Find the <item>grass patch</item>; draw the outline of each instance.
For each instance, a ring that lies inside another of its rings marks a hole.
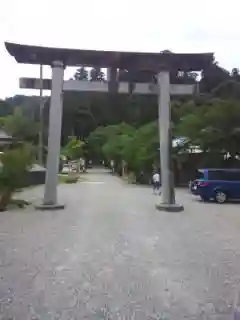
[[[27,206],[31,204],[32,203],[22,199],[16,199],[12,198],[6,206],[5,208],[1,208],[0,211],[1,212],[11,210],[17,208],[23,209]]]
[[[25,200],[21,199],[11,199],[10,204],[11,205],[16,206],[20,208],[24,208],[26,206],[30,205],[31,203]]]
[[[79,176],[77,175],[67,174],[69,175],[60,175],[59,178],[60,183],[64,183],[69,184],[77,183],[79,179]]]

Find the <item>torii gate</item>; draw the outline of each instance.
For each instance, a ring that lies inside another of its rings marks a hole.
[[[57,203],[57,196],[58,174],[62,120],[62,94],[63,90],[84,91],[83,85],[87,84],[82,81],[75,80],[64,81],[64,70],[65,66],[77,66],[81,65],[97,67],[107,68],[108,72],[108,83],[99,85],[102,87],[96,87],[96,83],[92,82],[88,82],[87,87],[87,91],[104,91],[116,93],[119,91],[122,93],[127,92],[134,81],[130,77],[142,71],[150,71],[157,75],[157,85],[153,86],[153,90],[148,84],[136,84],[133,88],[133,93],[152,93],[158,94],[159,116],[160,152],[161,173],[162,187],[162,202],[156,206],[158,210],[175,211],[179,211],[183,210],[183,206],[175,203],[175,197],[172,197],[171,186],[170,146],[171,146],[170,109],[170,94],[192,94],[194,90],[194,86],[176,85],[170,85],[170,70],[199,71],[203,69],[211,63],[213,58],[213,53],[195,54],[174,54],[169,52],[155,53],[122,52],[106,51],[80,50],[53,48],[15,44],[6,42],[5,45],[8,52],[20,63],[31,64],[48,65],[52,66],[51,98],[50,109],[48,143],[47,170],[43,203],[36,208],[41,209],[63,209],[64,205]],[[129,71],[130,79],[126,90],[126,83],[118,83],[117,76],[117,69],[125,69]]]

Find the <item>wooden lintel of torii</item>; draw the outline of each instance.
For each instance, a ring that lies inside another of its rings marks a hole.
[[[71,91],[94,92],[109,92],[108,82],[93,81],[79,80],[65,80],[63,84],[63,91]],[[192,95],[198,91],[197,85],[193,84],[170,84],[170,95]],[[148,83],[135,83],[134,86],[133,94],[143,94],[143,95],[151,94],[158,95],[158,87],[156,84]],[[40,79],[36,78],[20,78],[19,82],[20,88],[25,89],[40,89],[40,83],[41,85]],[[118,93],[123,94],[129,94],[129,82],[119,82],[118,87]],[[43,79],[43,89],[47,90],[51,90],[51,79]]]

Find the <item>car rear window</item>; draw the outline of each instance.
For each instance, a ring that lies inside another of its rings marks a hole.
[[[208,173],[208,180],[215,180],[232,181],[240,181],[240,170],[209,170]]]

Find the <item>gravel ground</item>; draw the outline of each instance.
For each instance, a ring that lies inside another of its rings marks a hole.
[[[157,211],[154,204],[161,198],[153,195],[150,188],[127,185],[117,178],[105,173],[93,171],[87,174],[87,181],[72,185],[60,185],[59,192],[61,202],[66,202],[66,209],[62,211],[36,211],[30,207],[24,210],[0,213],[0,319],[8,320],[49,319],[90,319],[159,320],[204,319],[223,320],[232,318],[234,300],[238,291],[240,276],[240,207],[236,204],[217,205],[198,202],[184,189],[177,191],[177,200],[185,205],[185,211],[181,213],[169,213]],[[42,188],[38,187],[24,192],[27,199],[38,200],[42,192]]]

